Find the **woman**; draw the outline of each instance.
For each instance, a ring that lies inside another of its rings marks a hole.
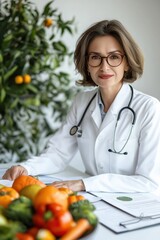
[[[3,178],[13,179],[22,174],[27,174],[34,175],[55,173],[65,169],[76,152],[79,149],[87,173],[91,175],[90,177],[78,180],[54,182],[53,185],[57,187],[68,187],[75,191],[79,191],[83,190],[90,191],[121,192],[148,192],[153,191],[159,188],[160,180],[160,102],[156,99],[140,92],[132,88],[128,83],[131,83],[138,79],[143,73],[143,56],[138,46],[128,32],[120,22],[116,20],[105,20],[95,24],[83,33],[77,44],[74,57],[76,68],[83,77],[83,79],[80,84],[89,86],[95,86],[95,89],[85,91],[80,93],[76,96],[70,111],[65,122],[55,135],[50,140],[47,149],[40,156],[32,158],[18,166],[14,166],[6,171]]]

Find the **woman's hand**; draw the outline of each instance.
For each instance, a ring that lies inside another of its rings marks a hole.
[[[27,170],[23,167],[19,165],[15,166],[13,166],[7,170],[3,176],[2,175],[2,179],[14,180],[21,175],[28,175],[28,174]]]
[[[64,187],[69,188],[73,191],[84,191],[85,189],[85,188],[84,184],[82,180],[70,180],[66,181],[56,181],[51,184],[52,185],[58,188],[60,188]]]

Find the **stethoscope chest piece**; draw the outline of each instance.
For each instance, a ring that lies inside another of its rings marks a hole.
[[[76,134],[77,134],[77,137],[81,137],[82,135],[82,130],[78,127],[80,126],[75,126],[77,125],[73,126],[70,130],[70,135],[72,136]]]
[[[78,130],[78,126],[74,125],[76,126],[73,126],[70,130],[70,135],[72,136],[76,134]]]
[[[77,136],[77,137],[81,137],[82,135],[82,131],[80,127],[80,126],[87,111],[90,105],[95,97],[97,93],[97,91],[90,100],[87,106],[84,111],[80,120],[77,125],[72,126],[69,132],[71,136],[73,136],[77,133],[78,133]]]

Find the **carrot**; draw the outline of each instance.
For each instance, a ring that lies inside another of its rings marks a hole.
[[[92,229],[92,227],[88,221],[87,219],[79,219],[74,227],[70,229],[67,233],[60,238],[60,240],[75,240],[82,236],[85,232]]]

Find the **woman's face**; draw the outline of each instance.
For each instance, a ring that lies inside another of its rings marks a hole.
[[[123,57],[124,53],[123,49],[119,43],[113,36],[107,35],[108,36],[103,36],[97,37],[91,42],[88,49],[88,53],[90,56],[90,60],[88,60],[88,70],[90,74],[92,79],[95,83],[97,85],[101,88],[105,88],[118,87],[122,84],[124,73],[124,71],[128,71],[128,67],[125,56]],[[106,57],[109,56],[108,59],[104,58],[100,61],[101,57]],[[108,61],[111,65],[115,65],[120,64],[117,66],[109,66]],[[98,66],[94,66],[98,64],[96,63],[100,63],[100,65]]]

